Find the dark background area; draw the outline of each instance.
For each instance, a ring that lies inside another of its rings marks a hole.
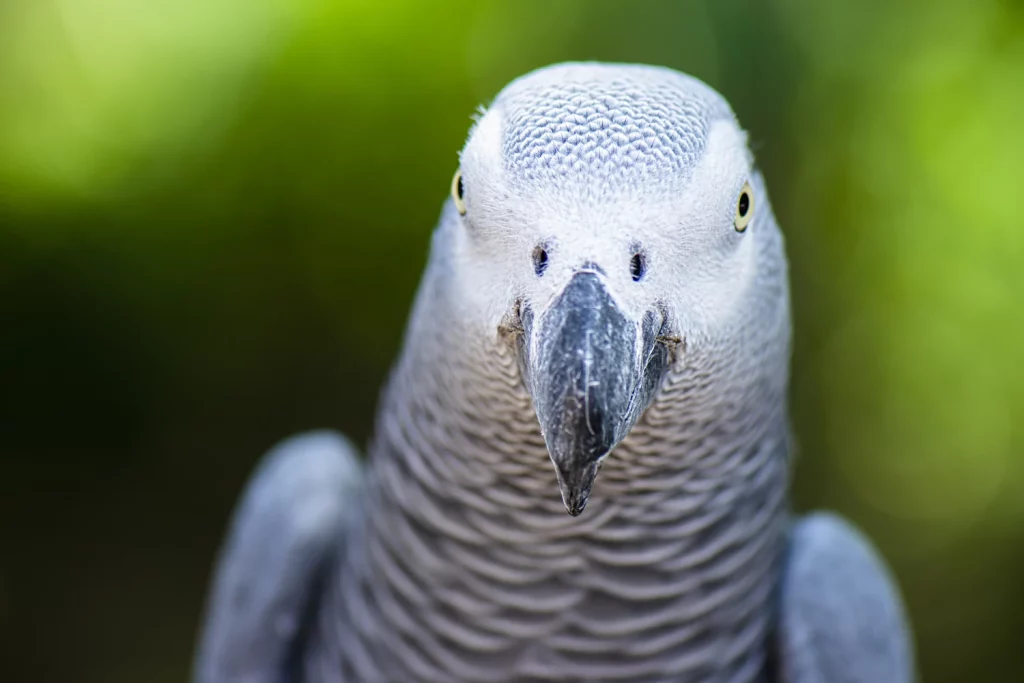
[[[793,486],[796,506],[837,508],[867,530],[889,560],[904,590],[916,631],[923,682],[1018,680],[1024,629],[1024,223],[1020,200],[1024,134],[1024,7],[1014,1],[848,2],[419,2],[183,0],[163,8],[130,0],[0,0],[0,599],[0,680],[52,683],[178,682],[186,679],[210,566],[228,515],[256,459],[276,441],[296,431],[331,426],[366,442],[381,383],[396,352],[428,243],[473,112],[515,75],[567,58],[657,63],[693,73],[724,93],[750,133],[789,247],[796,326],[792,407],[801,448]]]

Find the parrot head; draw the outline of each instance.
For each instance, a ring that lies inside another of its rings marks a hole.
[[[568,63],[539,70],[510,83],[477,119],[461,155],[448,210],[457,215],[456,263],[467,284],[466,305],[482,312],[513,343],[567,510],[574,517],[583,511],[602,462],[633,429],[669,378],[696,350],[762,343],[766,334],[788,334],[763,323],[765,300],[777,309],[771,318],[788,323],[782,246],[743,132],[723,98],[701,82],[672,70]],[[766,281],[779,290],[764,296],[749,295]],[[705,354],[705,362],[728,362],[725,352]],[[780,270],[778,277],[757,277],[768,268]]]

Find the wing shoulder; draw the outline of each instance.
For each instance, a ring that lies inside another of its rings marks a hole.
[[[910,631],[897,587],[883,560],[866,537],[850,523],[832,513],[815,513],[798,521],[792,531],[788,558],[780,591],[779,656],[782,683],[909,683],[914,680]]]
[[[330,432],[309,432],[284,441],[266,454],[256,469],[236,509],[226,539],[217,562],[193,672],[197,683],[281,683],[293,656],[300,630],[315,595],[323,569],[339,544],[347,513],[362,480],[361,466],[354,448],[343,436]]]

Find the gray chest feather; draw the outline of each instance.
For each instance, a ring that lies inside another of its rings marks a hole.
[[[715,428],[714,415],[681,424],[672,393],[689,391],[670,382],[629,438],[605,462],[586,513],[577,519],[566,515],[527,396],[511,388],[512,362],[489,381],[503,386],[500,395],[486,381],[447,389],[445,401],[420,403],[395,380],[378,434],[367,497],[329,581],[309,654],[309,682],[370,681],[508,682],[529,681],[760,681],[763,674],[785,519],[786,437],[783,417],[750,421],[756,428],[727,433]],[[501,412],[504,421],[489,420],[489,411]]]

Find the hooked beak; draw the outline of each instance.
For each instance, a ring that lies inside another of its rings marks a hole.
[[[550,306],[535,317],[528,307],[523,312],[523,366],[545,442],[555,470],[564,503],[570,515],[578,516],[586,505],[602,459],[624,439],[648,405],[666,369],[668,357],[667,348],[656,340],[664,321],[661,313],[649,312],[639,321],[626,316],[611,296],[598,273],[586,269],[576,273]]]

